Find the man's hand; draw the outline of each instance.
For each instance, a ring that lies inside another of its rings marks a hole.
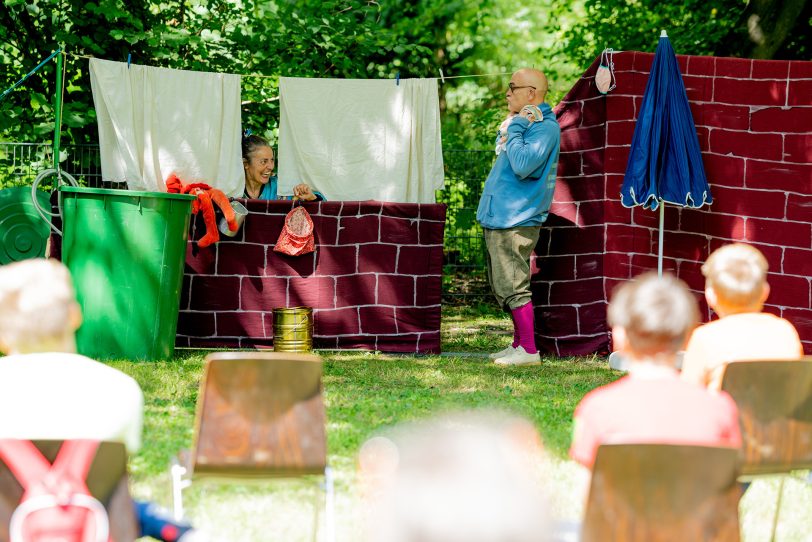
[[[300,199],[304,201],[313,201],[317,199],[316,195],[312,191],[310,187],[305,183],[301,183],[293,187],[293,192],[294,198]]]
[[[541,111],[537,106],[533,105],[526,105],[520,110],[519,115],[527,119],[531,124],[534,122],[539,122],[543,120],[543,115]]]

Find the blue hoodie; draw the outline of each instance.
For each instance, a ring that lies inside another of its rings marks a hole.
[[[499,154],[486,181],[476,217],[482,227],[490,229],[506,229],[516,227],[541,225],[546,219],[553,198],[559,154],[560,138],[560,128],[550,106],[543,102],[539,105],[544,117],[543,121],[531,123],[524,117],[515,117],[507,128],[507,141],[505,150]]]

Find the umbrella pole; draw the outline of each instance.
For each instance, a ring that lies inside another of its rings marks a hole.
[[[662,278],[663,262],[663,250],[664,228],[664,216],[665,202],[662,200],[660,200],[659,228],[658,251],[658,276]]]

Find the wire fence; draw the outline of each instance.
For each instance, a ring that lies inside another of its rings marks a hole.
[[[475,219],[476,210],[484,182],[494,157],[493,151],[459,150],[446,150],[444,154],[445,172],[445,188],[437,193],[437,201],[448,205],[444,243],[443,299],[445,303],[462,304],[491,302],[485,272],[485,256],[482,232]],[[53,150],[51,144],[0,142],[0,189],[17,186],[30,186],[40,172],[53,167]],[[85,144],[81,145],[65,145],[60,152],[60,168],[75,178],[80,185],[97,188],[124,188],[121,184],[106,183],[102,180],[100,155],[98,145]],[[52,185],[41,185],[42,189],[50,190],[54,189]]]

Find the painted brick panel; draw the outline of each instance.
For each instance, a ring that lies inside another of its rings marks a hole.
[[[691,102],[708,102],[712,100],[713,96],[713,86],[714,80],[710,78],[686,75],[682,76],[683,81],[688,99]]]
[[[595,201],[593,202],[583,202],[578,204],[577,208],[578,210],[576,223],[580,226],[586,226],[599,225],[604,223],[605,217],[603,205],[599,202]]]
[[[327,248],[323,246],[317,246],[316,255],[316,274],[321,275],[345,275],[357,272],[359,246],[351,245],[349,246],[337,246]]]
[[[415,305],[421,307],[432,305],[439,305],[442,293],[442,278],[439,276],[417,276],[415,279]]]
[[[785,61],[777,60],[759,60],[753,62],[751,78],[756,79],[770,79],[785,80],[789,75],[789,69],[790,63]]]
[[[565,130],[561,134],[561,145],[565,148],[574,148],[586,150],[590,149],[603,148],[605,137],[605,129],[603,125],[591,127]]]
[[[751,59],[716,57],[715,72],[716,77],[724,77],[741,79],[742,78],[749,78],[751,74],[753,61]]]
[[[745,163],[745,158],[704,153],[703,156],[703,163],[709,183],[716,185],[739,187],[744,187]]]
[[[581,228],[563,228],[557,229],[552,233],[551,242],[551,254],[580,254],[602,252],[604,244],[603,235],[604,226],[590,226]]]
[[[722,103],[743,105],[766,106],[784,106],[786,101],[786,81],[772,81],[717,78],[714,82],[714,96],[713,101]]]
[[[342,216],[340,221],[339,230],[339,244],[345,245],[348,244],[378,242],[379,240],[380,216],[367,215],[365,216],[351,217]]]
[[[179,310],[183,311],[184,310],[189,308],[191,279],[191,276],[187,274],[184,274],[180,291]]]
[[[775,244],[780,241],[781,245],[805,248],[810,248],[812,245],[812,225],[805,223],[770,220],[765,220],[753,218],[747,218],[745,240],[756,242],[769,243]]]
[[[316,276],[305,278],[294,277],[289,279],[287,307],[306,306],[317,308],[332,308],[336,307],[335,295],[336,291],[336,279],[333,277],[323,277]]]
[[[783,143],[781,134],[757,134],[746,132],[717,129],[712,131],[710,135],[710,150],[717,154],[731,154],[736,156],[772,160],[780,160]]]
[[[635,121],[619,121],[607,123],[606,140],[607,145],[630,145],[631,143],[636,123]]]
[[[263,317],[263,313],[259,312],[219,312],[216,316],[217,337],[265,337],[265,329]]]
[[[564,202],[580,202],[592,200],[600,200],[604,199],[604,181],[602,176],[594,176],[590,177],[579,177],[578,179],[566,180],[567,181],[558,180],[556,184],[556,194],[553,200]]]
[[[683,259],[694,261],[702,261],[708,256],[708,239],[705,235],[688,233],[674,232],[667,232],[664,236],[664,255],[670,258]],[[660,250],[656,247],[657,241],[654,241],[655,250]]]
[[[788,134],[784,136],[784,159],[788,161],[795,162],[812,163],[812,134],[808,133],[801,135],[794,135]]]
[[[803,133],[809,133],[812,129],[812,107],[807,108],[799,107],[774,107],[754,111],[751,116],[751,130],[757,132],[777,132],[784,133],[788,132]]]
[[[580,154],[581,162],[581,175],[588,176],[604,173],[605,150],[603,148],[598,150],[585,151]]]
[[[177,327],[177,335],[202,337],[215,335],[215,313],[211,312],[185,312],[181,311],[179,315]]]
[[[265,275],[296,277],[308,276],[312,275],[315,269],[316,256],[316,252],[306,254],[298,256],[291,256],[273,251],[273,246],[266,246],[266,258],[267,264],[265,271]],[[321,247],[317,247],[317,252],[320,248]]]
[[[789,77],[792,79],[812,79],[812,62],[806,61],[789,61]]]
[[[415,305],[415,281],[413,276],[379,274],[377,280],[377,303],[381,305],[388,305],[404,307],[411,307]]]
[[[236,292],[239,292],[240,277],[200,276],[194,276],[191,285],[190,310],[216,311],[229,310],[238,310],[240,300]]]
[[[185,272],[197,274],[214,274],[216,269],[217,255],[217,245],[213,245],[202,249],[198,247],[196,242],[188,241],[186,249]]]
[[[604,255],[603,264],[603,270],[604,276],[608,279],[618,279],[625,280],[631,278],[631,254],[623,253],[611,253],[611,252]]]
[[[575,278],[580,279],[602,277],[603,275],[603,255],[576,255],[575,266],[576,273]]]
[[[263,274],[265,267],[265,247],[258,245],[239,243],[224,243],[220,242],[217,247],[218,254],[217,263],[217,274],[222,275],[240,275],[259,276]]]
[[[787,104],[791,106],[808,106],[812,105],[812,80],[789,80],[789,89],[787,101]]]
[[[584,103],[582,110],[581,127],[599,126],[603,127],[606,116],[606,100],[602,100],[591,100]]]
[[[812,183],[812,164],[800,164],[769,162],[748,159],[745,179],[746,187],[751,188],[761,188],[785,190],[807,194]]]
[[[807,339],[812,336],[812,310],[790,309],[786,309],[782,311],[782,316],[793,324],[802,339],[808,343]],[[808,355],[810,351],[806,350]]]
[[[405,275],[424,275],[430,273],[433,268],[429,253],[425,248],[414,246],[400,246],[397,258],[397,273]]]
[[[787,195],[783,192],[751,189],[750,190],[730,188],[718,186],[713,188],[714,201],[711,208],[714,213],[723,213],[736,215],[779,219],[784,218]]]
[[[790,248],[785,248],[784,253],[782,269],[784,273],[806,277],[812,277],[812,250],[805,250]]]
[[[745,219],[741,217],[724,215],[719,215],[697,210],[683,213],[681,217],[680,226],[681,231],[703,234],[724,239],[735,240],[740,240],[744,239],[745,227]]]
[[[260,311],[287,306],[288,278],[264,277],[243,277],[241,280],[241,287],[239,291],[240,299],[240,308],[243,310],[256,311]]]
[[[624,121],[636,118],[635,117],[635,113],[634,98],[629,96],[621,96],[613,94],[607,98],[606,117],[607,121]]]
[[[630,269],[632,278],[643,273],[651,272],[652,271],[656,272],[658,263],[656,255],[639,255],[635,254],[631,256],[631,262]],[[677,263],[666,254],[664,254],[663,263],[663,272],[667,272],[675,274],[677,273]]]
[[[374,272],[381,273],[395,273],[398,246],[394,244],[381,244],[376,243],[372,244],[358,245],[358,273],[365,273]],[[415,237],[411,242],[416,242],[416,234]]]
[[[713,128],[724,128],[734,130],[748,130],[750,126],[750,108],[746,106],[725,105],[713,103],[708,103],[698,104],[692,103],[691,108],[694,118],[696,124]]]
[[[583,304],[592,303],[603,299],[603,279],[600,278],[571,281],[564,281],[551,283],[550,290],[550,305],[560,305]]]
[[[810,308],[810,286],[808,277],[799,277],[769,273],[767,280],[771,287],[770,290],[769,302],[774,305],[785,307],[806,309]]]
[[[428,246],[435,245],[442,245],[444,232],[444,223],[422,220],[419,223],[419,244]]]
[[[542,258],[536,258],[535,262],[538,267],[538,272],[533,274],[534,279],[546,281],[567,280],[573,280],[576,278],[575,273],[575,256],[569,255],[567,256],[546,256]]]
[[[330,216],[317,215],[312,217],[314,225],[314,239],[317,244],[322,245],[334,245],[337,243],[338,225],[338,218]]]
[[[395,314],[399,334],[408,333],[420,333],[428,327],[439,329],[440,325],[440,307],[420,308],[414,308],[396,307]]]
[[[559,126],[562,131],[579,126],[581,123],[583,102],[562,102],[558,108],[557,106],[555,111]]]
[[[397,333],[397,327],[395,317],[395,307],[367,306],[360,306],[359,312],[361,327],[361,333],[367,334],[380,335],[393,334]]]
[[[684,261],[679,262],[677,276],[686,283],[689,287],[691,289],[698,292],[704,292],[705,286],[705,277],[702,275],[701,270],[702,263],[707,258],[707,251],[701,259],[701,261],[694,262]]]
[[[376,296],[377,288],[377,276],[374,274],[353,274],[355,275],[342,276],[336,277],[336,307],[338,308],[359,305],[371,305],[377,302]]]
[[[350,335],[357,335],[360,331],[360,323],[357,307],[348,307],[334,310],[318,310],[314,312],[314,335],[321,336]]]
[[[397,218],[382,216],[380,219],[380,240],[386,243],[409,244],[416,243],[418,238],[418,230],[417,228],[418,220]]]
[[[578,335],[578,316],[577,309],[573,306],[557,306],[555,307],[545,307],[540,309],[536,308],[536,330],[538,334],[547,337],[557,337],[574,335]]]
[[[243,224],[244,238],[247,243],[274,244],[281,233],[283,225],[283,220],[278,216],[262,214],[252,213],[249,207],[249,213]]]
[[[652,241],[652,232],[650,229],[636,226],[611,224],[606,225],[606,251],[615,252],[649,254],[653,248]]]
[[[584,305],[577,307],[579,323],[579,331],[581,335],[591,335],[608,332],[608,326],[606,322],[607,314],[607,308],[608,304],[601,300],[600,302]]]
[[[688,65],[686,72],[687,74],[696,75],[713,76],[715,72],[715,57],[705,56],[689,56]]]
[[[625,174],[630,150],[630,147],[607,147],[605,153],[605,173],[612,174]]]
[[[812,195],[788,194],[787,197],[787,219],[795,221],[799,221],[812,223]]]

